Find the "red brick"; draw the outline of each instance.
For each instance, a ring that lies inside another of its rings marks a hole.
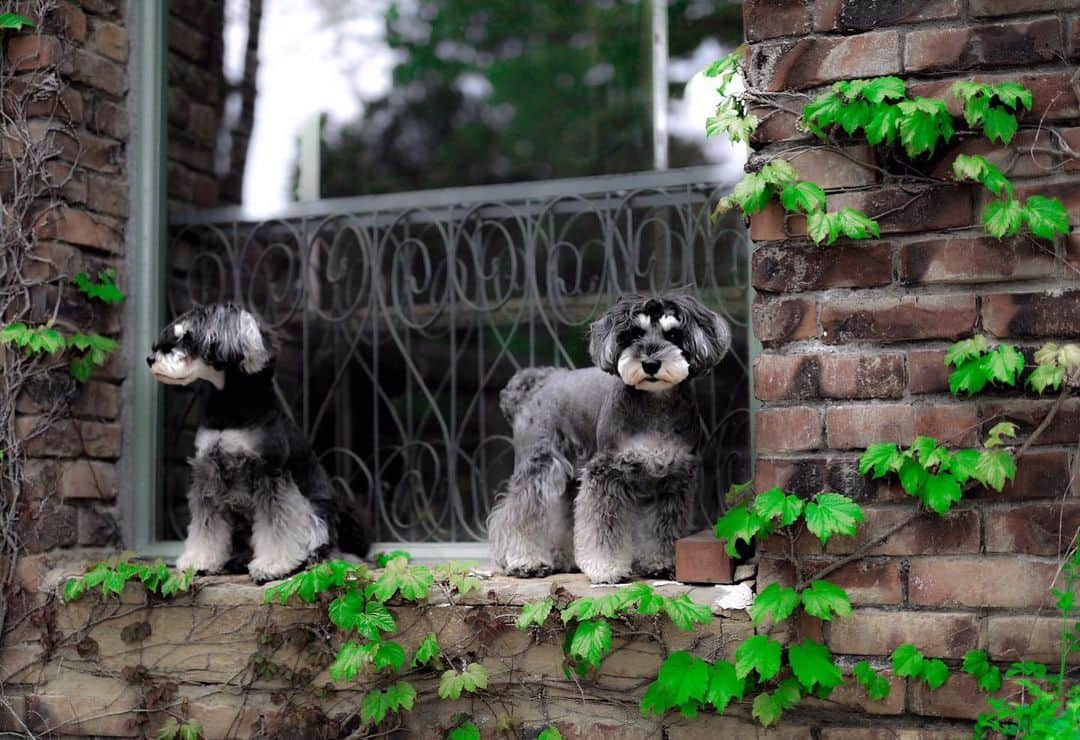
[[[822,447],[822,435],[819,409],[811,407],[800,406],[796,407],[766,408],[757,411],[756,446],[758,451],[785,452],[816,449]]]
[[[1058,561],[1014,556],[1004,556],[911,558],[909,565],[908,586],[909,602],[913,604],[940,607],[1040,608],[1053,605],[1049,590],[1054,585],[1060,574]]]
[[[1030,504],[1004,509],[990,509],[985,512],[985,532],[987,552],[1026,554],[1048,556],[1064,555],[1071,546],[1072,534],[1080,529],[1080,504],[1072,502]],[[1021,461],[1020,468],[1025,464]]]
[[[899,251],[899,277],[903,284],[969,283],[1042,278],[1052,276],[1055,268],[1054,250],[1034,242],[1029,237],[1018,237],[1002,242],[991,237],[930,239],[903,245]]]
[[[894,605],[903,603],[903,593],[900,567],[898,561],[890,559],[866,558],[848,564],[827,575],[826,580],[846,590],[853,605]],[[808,565],[811,574],[816,570],[829,564],[829,561],[810,561]]]
[[[87,20],[85,15],[79,7],[68,2],[58,3],[41,24],[42,30],[51,33],[58,33],[74,41],[83,42],[87,36]]]
[[[77,520],[78,536],[78,545],[99,547],[113,545],[119,542],[119,528],[113,511],[107,509],[87,507],[81,507],[78,511]]]
[[[93,107],[93,111],[90,122],[91,127],[98,132],[115,139],[126,139],[129,133],[129,119],[127,110],[123,106],[114,104],[104,100],[95,100]]]
[[[1073,61],[1080,59],[1080,16],[1075,16],[1067,21],[1066,31],[1068,58]]]
[[[865,727],[849,728],[829,727],[823,728],[820,736],[821,740],[955,740],[961,737],[967,737],[970,731],[969,727],[946,729],[929,729],[912,727],[908,728],[893,727],[878,729]],[[896,679],[893,690],[903,692],[905,684],[903,679]]]
[[[1057,664],[1061,657],[1062,623],[1060,616],[1006,616],[992,616],[987,619],[987,651],[993,660],[1010,662],[1026,660],[1046,663]],[[1073,664],[1080,663],[1080,652],[1072,651],[1068,661]]]
[[[976,305],[975,296],[970,294],[931,296],[909,296],[868,299],[847,299],[824,302],[821,311],[822,336],[829,345],[858,341],[873,341],[888,342],[925,339],[944,339],[955,340],[970,334],[975,327]]]
[[[123,252],[123,224],[113,219],[66,206],[62,206],[57,209],[42,215],[36,224],[34,230],[37,237],[46,239],[53,238],[118,254]]]
[[[911,393],[931,393],[944,392],[949,390],[948,376],[949,370],[944,363],[945,350],[913,350],[908,353],[907,362],[908,388]]]
[[[836,149],[814,148],[804,148],[785,151],[784,156],[798,171],[801,179],[813,182],[827,190],[840,188],[844,189],[878,184],[880,178],[876,166],[876,158],[873,149],[866,145],[855,145]],[[764,163],[764,157],[754,157],[751,163]]]
[[[753,388],[755,397],[763,401],[816,399],[821,397],[820,386],[821,364],[820,357],[816,355],[790,355],[762,354],[754,361]]]
[[[743,23],[748,41],[753,42],[769,38],[804,34],[810,31],[810,11],[803,0],[747,0],[743,5]]]
[[[898,484],[892,484],[888,480],[874,481],[857,471],[857,457],[853,455],[831,455],[827,457],[812,457],[802,456],[798,459],[771,459],[759,454],[756,459],[754,479],[759,491],[778,486],[787,491],[807,496],[823,491],[835,491],[860,501],[905,501],[907,497]]]
[[[65,62],[64,69],[75,81],[81,82],[97,89],[118,97],[124,95],[128,88],[127,74],[125,66],[82,48],[74,49],[71,61]]]
[[[971,226],[974,222],[974,211],[972,205],[970,188],[965,185],[922,189],[918,191],[892,186],[869,190],[833,193],[827,196],[827,206],[830,211],[836,211],[846,208],[856,209],[877,220],[882,234],[938,230]],[[806,234],[805,218],[800,215],[793,215],[787,218],[786,231],[793,236]]]
[[[734,564],[727,554],[724,543],[717,539],[713,531],[709,529],[689,536],[678,539],[675,544],[675,579],[683,583],[705,583],[724,584],[733,582]]]
[[[920,516],[899,529],[881,544],[870,550],[868,554],[876,556],[897,556],[959,554],[974,554],[980,551],[979,514],[973,509],[956,509],[943,517],[924,511]],[[829,541],[825,552],[834,555],[847,555],[877,539],[887,531],[917,512],[915,508],[883,505],[863,505],[866,522],[859,527],[855,537],[834,536]],[[808,546],[805,554],[814,554],[814,546]]]
[[[880,31],[845,38],[817,37],[752,46],[748,66],[751,85],[769,92],[804,89],[840,79],[896,74],[900,72],[899,35],[894,31]]]
[[[206,35],[182,23],[178,23],[174,21],[169,26],[169,48],[189,59],[197,62],[205,60],[209,53],[209,42]]]
[[[1076,0],[970,0],[970,13],[975,17],[1002,16],[1043,11],[1056,11],[1072,9],[1080,9],[1080,1]]]
[[[950,146],[931,172],[932,176],[945,179],[954,179],[953,164],[959,154],[982,156],[1012,178],[1044,176],[1063,161],[1064,155],[1057,150],[1055,137],[1046,131],[1035,131],[1019,130],[1007,146],[999,142],[991,142],[983,137],[962,139]],[[1060,133],[1068,139],[1066,132],[1073,129],[1065,129]]]
[[[23,441],[23,452],[29,456],[40,457],[76,457],[85,455],[96,458],[118,458],[121,450],[121,430],[119,424],[63,419],[47,427],[43,433],[38,433],[42,418],[34,416],[21,416],[16,419],[16,432],[19,439]],[[27,439],[32,432],[37,434],[33,439]]]
[[[87,179],[89,183],[89,188],[85,201],[90,208],[97,211],[122,218],[126,218],[129,214],[130,200],[130,193],[126,181],[111,177],[89,175]]]
[[[114,464],[96,460],[75,460],[75,461],[60,463],[58,491],[64,501],[83,499],[112,500],[116,497],[116,470]]]
[[[781,299],[766,299],[758,295],[753,302],[752,319],[754,335],[763,345],[772,346],[817,336],[817,306],[813,301],[801,298]]]
[[[34,35],[15,36],[7,41],[6,57],[13,71],[22,71],[46,68],[57,65],[63,56],[63,46],[60,40],[52,36]]]
[[[952,670],[946,684],[933,691],[923,681],[911,681],[909,694],[911,709],[914,713],[926,716],[975,720],[979,714],[988,710],[987,695],[979,690],[974,678],[957,670]]]
[[[857,712],[862,714],[879,715],[897,715],[905,712],[906,679],[893,676],[889,670],[885,670],[883,675],[890,683],[890,691],[888,697],[882,701],[871,700],[863,689],[852,676],[852,671],[846,666],[841,666],[846,680],[831,693],[828,699],[822,700],[811,695],[803,697],[798,705],[805,710],[835,713],[839,711]],[[889,736],[882,736],[880,740],[896,740],[905,738],[904,731],[890,729]],[[864,734],[871,731],[861,727],[859,732],[864,733],[856,736],[836,735],[837,738],[850,737],[854,740],[864,740],[868,737],[878,736]],[[833,737],[826,728],[819,737],[824,738]]]
[[[1016,186],[1015,195],[1017,199],[1024,200],[1033,195],[1039,195],[1060,200],[1066,208],[1070,223],[1074,227],[1080,225],[1080,179],[1073,175],[1071,180],[1063,182],[1049,183],[1033,183],[1029,182]],[[988,193],[984,193],[983,198],[985,202],[991,197]]]
[[[904,356],[897,353],[876,353],[870,354],[829,353],[821,356],[821,393],[824,398],[849,399],[896,398],[902,395],[904,384]]]
[[[974,445],[977,439],[978,423],[975,407],[952,404],[945,405],[905,404],[854,404],[829,407],[826,411],[826,424],[829,447],[836,449],[862,449],[875,442],[888,441],[908,446],[918,435],[932,436],[949,445]]]
[[[1080,115],[1076,94],[1070,94],[1072,72],[1025,72],[1018,70],[1012,73],[992,74],[976,74],[939,80],[911,81],[908,85],[908,97],[936,97],[946,102],[952,115],[958,117],[962,115],[962,101],[952,95],[951,88],[958,79],[966,79],[991,84],[1007,81],[1020,83],[1031,90],[1033,99],[1032,110],[1021,110],[1018,118],[1022,121],[1035,123],[1065,119],[1073,119]]]
[[[928,657],[959,658],[977,646],[978,630],[976,617],[972,614],[949,612],[919,612],[856,608],[850,616],[828,623],[827,640],[834,653],[857,655],[888,655],[902,643],[915,643]]]
[[[837,246],[825,248],[809,245],[764,245],[754,250],[752,257],[752,281],[756,290],[769,292],[796,292],[844,287],[870,287],[890,285],[892,278],[892,243],[876,242],[868,245]]]
[[[1060,19],[1047,18],[1029,22],[1001,23],[940,29],[914,30],[907,34],[905,45],[904,68],[908,72],[967,69],[982,67],[1024,66],[1053,61],[1062,56]]]
[[[128,32],[123,25],[105,22],[96,22],[92,33],[91,42],[94,49],[110,59],[120,62],[126,62],[128,58]]]
[[[1060,499],[1067,494],[1069,486],[1069,464],[1067,452],[1059,451],[1043,451],[1036,447],[1025,453],[1024,457],[1017,462],[1017,473],[1014,481],[1006,485],[1000,493],[990,489],[976,488],[965,495],[971,498],[992,501],[1049,498]],[[984,422],[984,429],[997,422]]]
[[[862,0],[814,0],[813,7],[814,30],[820,31],[861,32],[895,25],[958,17],[961,10],[961,0],[922,0],[918,2],[897,2],[875,3]]]
[[[984,404],[983,415],[985,428],[1002,421],[1011,421],[1019,426],[1017,441],[1024,441],[1043,420],[1054,403],[1050,400],[1016,399],[1012,400],[989,401]],[[1038,444],[1059,444],[1074,445],[1080,436],[1080,399],[1068,399],[1062,403],[1052,422],[1040,433]]]
[[[91,380],[78,388],[77,395],[71,407],[72,413],[79,417],[86,417],[110,420],[118,418],[121,407],[121,399],[120,390],[118,386],[96,380]]]
[[[760,122],[757,128],[751,135],[751,144],[760,145],[775,142],[808,139],[810,135],[797,127],[798,116],[797,112],[772,108],[767,108],[751,105],[748,112],[759,118]]]
[[[983,323],[985,328],[997,337],[1045,337],[1068,336],[1075,334],[1080,318],[1080,292],[1064,292],[1059,294],[994,294],[983,297]]]

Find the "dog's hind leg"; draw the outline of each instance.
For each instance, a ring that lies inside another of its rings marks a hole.
[[[318,556],[329,542],[329,529],[326,521],[316,510],[311,501],[301,493],[289,476],[275,476],[258,480],[253,491],[254,511],[252,526],[252,545],[254,556],[248,566],[248,572],[252,579],[259,583],[284,577]]]
[[[488,528],[494,561],[506,574],[519,577],[536,577],[569,569],[572,565],[571,512],[567,488],[571,481],[572,467],[563,455],[552,449],[536,447],[519,456],[511,479],[493,507],[488,519]]]
[[[639,575],[669,578],[674,575],[674,544],[676,539],[685,535],[690,524],[697,486],[697,476],[700,465],[697,458],[687,455],[678,459],[670,465],[651,487],[652,495],[643,505],[634,527],[634,572]]]
[[[638,485],[634,478],[636,472],[617,456],[603,453],[591,459],[582,472],[574,510],[574,555],[578,567],[594,583],[616,583],[624,580],[630,575],[633,558],[633,533]]]

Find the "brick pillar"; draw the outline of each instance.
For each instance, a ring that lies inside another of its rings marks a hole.
[[[986,236],[978,221],[985,198],[980,188],[950,182],[951,162],[957,153],[983,154],[1005,169],[1022,199],[1036,192],[1063,200],[1075,228],[1080,222],[1080,138],[1077,89],[1072,80],[1080,48],[1080,3],[1075,0],[925,0],[921,2],[750,0],[744,2],[750,86],[789,110],[758,109],[757,152],[749,165],[780,155],[827,189],[829,211],[851,205],[880,220],[881,239],[818,248],[806,240],[804,222],[775,206],[752,218],[754,307],[753,327],[764,348],[754,367],[754,391],[762,406],[757,418],[757,490],[777,485],[806,495],[833,489],[856,499],[865,509],[869,536],[915,509],[898,484],[880,485],[858,474],[857,457],[868,444],[882,440],[907,444],[923,433],[955,445],[976,445],[991,422],[1013,420],[1027,434],[1053,403],[1023,392],[989,393],[965,401],[950,396],[943,356],[948,343],[979,331],[1033,350],[1045,341],[1080,335],[1080,233],[1052,244],[1021,237],[1001,242]],[[1067,403],[1033,455],[1019,459],[1017,481],[1002,493],[975,491],[944,520],[932,514],[887,540],[870,559],[837,572],[832,579],[849,589],[857,608],[851,617],[825,626],[825,637],[836,653],[885,655],[899,643],[911,640],[929,655],[958,660],[968,649],[987,649],[995,660],[1057,660],[1057,635],[1045,608],[1060,546],[1067,547],[1080,522],[1080,503],[1067,485],[1080,431],[1080,401]],[[910,94],[943,98],[957,117],[961,111],[949,88],[957,79],[1021,82],[1033,91],[1034,103],[1007,151],[978,135],[960,135],[921,167],[941,183],[904,182],[904,170],[859,142],[829,147],[795,127],[798,109],[835,80],[888,74],[904,76]],[[933,694],[912,684],[906,705],[914,714],[970,718],[986,707],[964,675],[954,675],[948,688]],[[840,537],[830,542],[826,559],[851,551],[855,543]],[[758,585],[780,578],[775,562],[763,560]],[[1065,526],[1059,544],[1059,514]],[[902,700],[890,712],[906,711]]]

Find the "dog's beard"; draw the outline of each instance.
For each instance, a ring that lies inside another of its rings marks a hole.
[[[629,348],[620,355],[617,365],[618,374],[625,384],[642,391],[658,392],[667,390],[677,385],[689,376],[689,364],[681,352],[674,348],[653,357],[662,363],[660,367],[653,375],[647,374],[642,365],[641,358]]]
[[[224,386],[224,373],[212,367],[199,358],[190,356],[178,348],[174,348],[170,353],[158,353],[150,369],[155,379],[165,384],[178,385],[187,385],[201,379],[209,381],[220,391]]]

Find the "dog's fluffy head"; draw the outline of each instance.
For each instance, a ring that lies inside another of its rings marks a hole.
[[[595,364],[604,371],[618,375],[628,385],[644,391],[661,391],[676,386],[688,377],[707,375],[729,349],[731,338],[730,330],[725,320],[690,295],[674,295],[661,298],[648,298],[634,295],[622,298],[590,327],[590,354]]]
[[[147,359],[151,372],[157,380],[167,384],[186,385],[200,379],[208,380],[219,389],[223,388],[227,371],[234,370],[244,374],[253,375],[266,369],[273,361],[270,337],[252,314],[233,304],[214,304],[193,309],[180,316],[162,330]]]

